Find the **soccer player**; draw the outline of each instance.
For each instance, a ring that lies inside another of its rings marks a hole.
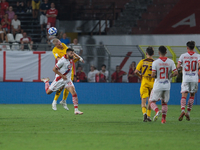
[[[152,62],[155,60],[151,57],[153,57],[154,51],[152,47],[148,47],[146,50],[146,54],[147,58],[140,61],[136,68],[135,73],[142,79],[141,83],[140,92],[141,100],[141,104],[143,116],[144,119],[143,120],[144,122],[151,121],[150,114],[151,116],[151,109],[148,100],[148,105],[146,109],[146,103],[147,99],[150,95],[151,91],[153,87],[154,82],[154,78],[151,77],[152,69]],[[141,71],[141,75],[140,73]]]
[[[51,94],[54,90],[55,91],[59,90],[63,88],[69,89],[68,90],[72,95],[72,99],[74,106],[74,113],[82,115],[84,113],[78,110],[78,100],[77,93],[76,93],[74,85],[71,79],[72,68],[74,55],[74,50],[70,48],[67,49],[67,54],[64,55],[57,63],[54,67],[53,70],[56,74],[55,78],[51,85],[49,85],[49,78],[45,78],[41,79],[45,84],[45,89],[47,94]]]
[[[153,119],[153,121],[156,121],[161,113],[158,108],[156,104],[156,102],[160,100],[161,98],[162,108],[162,119],[161,123],[163,124],[166,123],[166,117],[168,108],[167,104],[169,100],[170,94],[170,89],[171,85],[170,83],[170,79],[178,74],[178,72],[174,63],[173,60],[170,59],[166,57],[165,56],[167,52],[167,51],[166,47],[162,46],[160,46],[159,49],[159,58],[153,62],[152,67],[152,72],[151,76],[154,77],[156,77],[154,84],[153,89],[151,92],[150,99],[150,105],[151,107],[156,113]],[[173,70],[173,74],[172,72]]]
[[[179,59],[177,66],[177,68],[182,68],[183,79],[181,87],[182,98],[181,99],[181,113],[178,119],[180,121],[182,121],[184,116],[186,117],[186,120],[190,121],[190,112],[192,108],[194,101],[194,96],[198,89],[198,66],[200,66],[200,61],[199,54],[198,54],[193,51],[195,47],[195,43],[194,41],[190,41],[186,43],[187,49],[187,53],[182,54]],[[187,98],[188,93],[190,93],[190,97],[188,101],[187,108],[187,113],[185,113],[186,98]]]
[[[53,41],[52,41],[55,47],[54,48],[52,51],[54,56],[57,62],[58,61],[66,54],[66,50],[69,48],[63,43],[61,43],[59,39],[55,38],[54,37]],[[68,96],[69,92],[67,89],[64,89],[63,94],[63,98],[60,102],[60,104],[65,108],[63,109],[69,110],[67,106],[66,100]],[[52,103],[52,108],[53,110],[57,110],[56,104],[57,106],[57,101],[63,89],[61,89],[57,91],[55,95],[54,99]],[[75,72],[75,66],[74,62],[76,62],[79,60],[77,59],[72,60],[74,61],[73,63],[71,76],[71,80],[73,81]],[[81,57],[74,53],[74,55],[78,58],[83,62],[83,59]]]

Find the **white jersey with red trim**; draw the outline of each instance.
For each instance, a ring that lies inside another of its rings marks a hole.
[[[59,72],[64,75],[66,75],[67,79],[67,80],[71,79],[71,75],[72,71],[73,60],[70,60],[65,57],[65,54],[57,63],[56,65],[55,65],[58,70],[59,68]],[[55,80],[58,81],[62,79],[61,76],[60,77],[57,73],[56,76]]]
[[[179,59],[178,63],[182,65],[183,82],[198,82],[198,63],[200,60],[200,55],[192,51],[193,52],[188,52],[181,55]]]
[[[160,57],[159,59],[155,60],[152,64],[152,72],[156,72],[156,75],[157,79],[156,77],[153,88],[154,91],[157,91],[170,90],[171,85],[170,81],[169,77],[170,79],[170,73],[171,75],[172,71],[176,71],[177,70],[173,60],[170,59],[166,57]]]

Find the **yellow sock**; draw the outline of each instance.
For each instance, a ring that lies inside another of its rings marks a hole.
[[[57,91],[55,95],[54,100],[56,100],[57,101],[62,91],[62,89],[61,89]]]
[[[142,110],[143,116],[146,112],[146,107],[142,107]]]
[[[150,117],[151,115],[151,110],[147,110],[147,116]]]
[[[64,89],[63,94],[63,100],[66,100],[69,94],[69,91],[66,89]]]

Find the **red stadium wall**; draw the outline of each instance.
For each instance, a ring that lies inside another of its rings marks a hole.
[[[196,0],[189,0],[191,1],[185,0],[180,0],[176,5],[170,12],[163,20],[153,32],[153,34],[199,34],[200,32],[199,28],[200,26],[200,10],[199,12],[200,1]]]

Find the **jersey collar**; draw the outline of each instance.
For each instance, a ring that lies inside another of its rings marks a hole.
[[[68,59],[65,54],[64,57],[66,59]]]
[[[192,55],[196,52],[193,51],[188,51],[189,54]]]
[[[167,57],[159,57],[161,60],[165,62],[167,59]]]

